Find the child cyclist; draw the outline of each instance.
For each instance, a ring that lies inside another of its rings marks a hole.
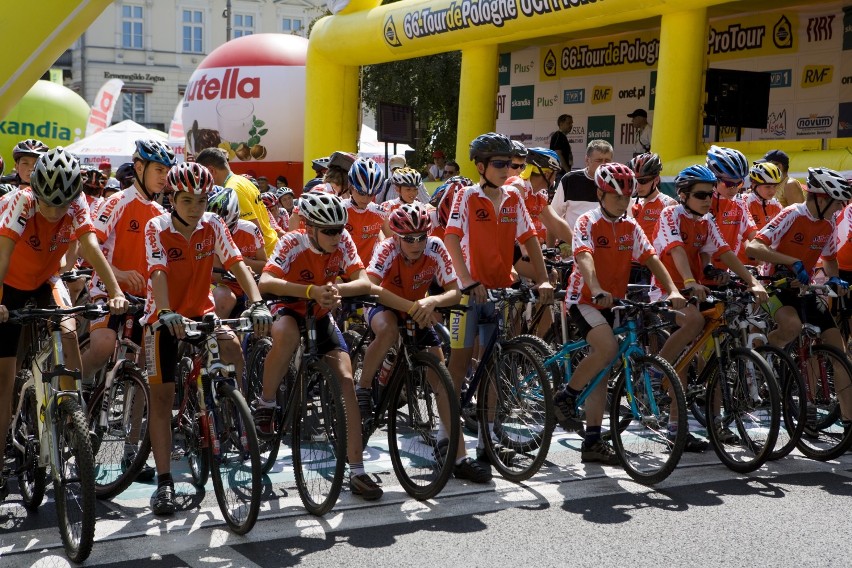
[[[495,315],[495,305],[487,300],[487,289],[509,287],[513,281],[512,273],[515,241],[526,246],[535,271],[541,302],[548,305],[553,299],[553,290],[550,284],[539,244],[530,217],[516,188],[505,185],[514,151],[508,136],[496,133],[486,133],[471,141],[469,154],[479,173],[479,183],[457,192],[444,239],[463,290],[470,291],[468,312],[459,317],[452,317],[450,327],[452,356],[448,367],[456,389],[460,393],[471,358],[475,337],[479,335],[480,345],[485,346],[496,331],[496,323],[487,323]],[[484,429],[480,429],[480,437],[477,448],[477,461],[483,464],[488,459],[484,449]],[[491,471],[484,471],[472,481],[485,483],[491,479]]]
[[[207,210],[221,217],[252,276],[261,274],[267,260],[262,233],[257,225],[239,218],[240,214],[238,197],[231,188],[221,188],[215,193],[215,186],[208,199]],[[213,291],[212,291],[216,314],[221,318],[233,317],[245,310],[247,297],[239,283],[223,279],[222,275],[213,274]],[[214,263],[214,267],[222,267],[218,260]]]
[[[22,330],[20,325],[8,322],[9,311],[21,308],[33,298],[39,307],[51,305],[70,307],[72,302],[64,285],[56,276],[62,258],[73,240],[79,241],[81,254],[100,276],[109,295],[108,306],[112,313],[126,312],[127,303],[111,270],[98,245],[82,191],[82,182],[79,160],[60,147],[40,155],[28,180],[30,186],[7,194],[0,201],[0,325],[0,392],[4,393],[0,401],[0,431],[7,432],[10,419],[18,346]],[[72,319],[63,321],[63,344],[69,368],[81,369],[79,346]],[[0,501],[8,491],[0,468]],[[74,388],[64,380],[62,388]]]
[[[375,336],[364,354],[361,377],[356,392],[362,419],[372,415],[372,382],[390,348],[396,345],[399,335],[399,321],[407,313],[418,325],[417,342],[443,361],[439,338],[432,326],[436,319],[435,308],[456,305],[461,297],[452,263],[445,246],[438,238],[428,236],[432,224],[425,204],[415,203],[401,206],[390,215],[389,224],[393,237],[383,241],[378,245],[367,269],[367,274],[373,284],[382,287],[379,297],[382,304],[370,310],[367,320]],[[466,469],[482,467],[466,456],[461,432],[455,468],[456,476],[465,478]],[[438,401],[438,410],[442,420],[438,435],[438,448],[447,445],[448,429],[443,419],[449,415],[449,404],[455,403],[441,397]],[[438,295],[426,296],[433,279],[446,290]]]
[[[686,304],[644,232],[636,221],[625,216],[637,183],[634,173],[627,165],[607,162],[596,169],[595,180],[598,190],[599,207],[580,216],[575,226],[573,250],[576,268],[569,278],[566,290],[570,316],[590,345],[591,350],[578,365],[569,382],[554,395],[554,409],[560,425],[568,431],[582,428],[575,403],[581,391],[617,354],[618,342],[613,332],[615,314],[611,309],[614,299],[626,296],[632,261],[645,264],[669,294],[668,298],[675,309],[680,309]],[[586,424],[584,440],[581,447],[581,461],[598,462],[615,466],[620,462],[611,445],[601,439],[601,430],[607,395],[606,381],[601,381],[585,404]]]
[[[745,202],[753,223],[759,232],[762,228],[781,211],[782,207],[775,197],[777,190],[782,179],[781,169],[769,162],[757,162],[751,168],[749,174],[751,185],[751,192],[746,196]]]
[[[251,318],[255,334],[266,335],[273,319],[221,218],[206,211],[207,195],[213,187],[213,178],[208,169],[197,163],[182,163],[173,167],[168,174],[168,184],[173,192],[173,212],[150,219],[145,228],[145,242],[148,267],[148,289],[143,320],[146,325],[146,358],[151,397],[149,424],[152,451],[156,466],[158,487],[154,496],[152,509],[155,515],[170,515],[175,512],[174,487],[171,472],[171,411],[175,393],[175,374],[179,340],[185,337],[184,318],[198,319],[215,311],[210,289],[214,258],[218,257],[224,267],[233,273],[252,303],[245,315]],[[236,336],[224,328],[218,335],[222,361],[237,366],[237,377],[241,372],[241,346]]]
[[[413,168],[403,167],[394,171],[391,177],[391,183],[398,189],[398,197],[384,202],[381,207],[388,215],[403,204],[410,204],[414,203],[418,196],[418,189],[422,182],[422,178],[419,172]]]
[[[732,251],[725,241],[713,220],[708,214],[718,179],[710,169],[701,165],[695,165],[682,170],[675,179],[680,204],[663,209],[655,234],[653,244],[678,290],[687,289],[691,295],[702,302],[710,291],[697,281],[703,276],[702,255],[708,255],[719,260],[747,283],[758,302],[765,302],[767,298],[765,290]],[[676,322],[679,327],[667,340],[659,354],[673,365],[687,345],[698,337],[704,328],[704,318],[696,305],[687,305],[676,317]],[[704,452],[709,444],[689,434],[684,451],[693,452]],[[655,276],[652,282],[650,297],[653,301],[661,298],[660,283]],[[732,440],[735,435],[729,429],[719,424],[721,440]],[[687,385],[685,376],[680,376],[685,390]],[[670,420],[670,428],[677,423]]]
[[[341,297],[362,295],[373,292],[373,286],[368,279],[352,238],[345,229],[348,215],[341,199],[331,193],[307,192],[299,200],[299,214],[306,222],[306,230],[287,233],[280,241],[261,275],[259,286],[264,293],[279,296],[290,296],[314,300],[318,305],[316,326],[317,348],[334,372],[341,385],[347,421],[347,452],[350,469],[350,486],[353,493],[367,500],[379,499],[384,492],[365,472],[363,464],[361,424],[348,349],[330,311],[339,305]],[[267,437],[273,433],[277,389],[300,342],[305,315],[304,302],[286,305],[278,311],[278,317],[272,328],[272,345],[265,360],[263,376],[263,392],[255,402],[255,421],[260,434]],[[339,275],[349,281],[340,283],[336,282]]]
[[[637,188],[634,195],[636,199],[634,203],[628,210],[628,215],[636,221],[642,229],[649,240],[653,238],[653,233],[663,208],[677,204],[676,200],[659,191],[660,175],[663,166],[659,156],[655,153],[645,153],[632,158],[627,165],[636,175]]]
[[[744,155],[735,149],[712,145],[707,153],[706,165],[715,175],[717,179],[714,196],[711,203],[710,213],[716,224],[724,240],[741,262],[747,262],[745,248],[749,240],[753,239],[757,231],[750,218],[747,207],[740,194],[749,172],[748,163]],[[718,257],[711,260],[717,269],[725,270],[727,266]]]
[[[384,175],[381,169],[372,159],[364,158],[358,158],[350,168],[348,176],[352,189],[350,197],[342,202],[347,209],[348,219],[346,228],[355,243],[360,258],[365,262],[372,258],[375,247],[382,239],[381,235],[390,236],[385,230],[388,214],[378,205],[374,201],[374,197],[384,185]]]

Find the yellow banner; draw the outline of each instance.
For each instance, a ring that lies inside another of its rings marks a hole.
[[[798,13],[789,10],[751,15],[746,15],[710,21],[707,56],[710,62],[751,57],[797,53]]]
[[[634,70],[650,70],[656,68],[659,52],[659,30],[649,30],[615,36],[611,36],[572,41],[562,44],[542,47],[540,53],[540,80],[545,81],[558,79],[569,76],[573,77]]]

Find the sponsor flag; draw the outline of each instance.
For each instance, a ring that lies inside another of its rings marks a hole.
[[[120,79],[110,79],[102,86],[97,95],[90,112],[85,135],[87,137],[103,130],[110,124],[117,100],[125,83]]]
[[[50,82],[56,83],[60,85],[64,85],[62,69],[57,69],[51,68],[49,71],[49,78]]]

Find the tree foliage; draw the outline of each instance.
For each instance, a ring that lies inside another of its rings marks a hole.
[[[457,51],[362,67],[362,105],[375,113],[380,102],[410,105],[414,108],[415,124],[419,126],[415,148],[417,154],[411,165],[418,168],[431,162],[431,151],[441,148],[451,160],[455,147],[458,113],[458,89],[460,77],[461,53]]]

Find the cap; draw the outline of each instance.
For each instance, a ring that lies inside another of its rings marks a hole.
[[[763,159],[770,162],[776,162],[782,165],[785,171],[789,169],[789,164],[790,160],[788,155],[784,151],[776,149],[777,150],[771,150],[766,153]]]
[[[111,166],[110,162],[106,161],[105,162],[101,162],[98,167],[99,170],[111,170]]]
[[[256,178],[259,182],[261,180],[268,181],[268,179],[267,177],[262,175]]]
[[[444,152],[440,150],[436,150],[432,153],[432,157],[435,158],[444,158],[445,156]]]
[[[406,166],[406,161],[403,155],[393,155],[389,160],[388,166],[392,170],[396,168],[401,168]]]
[[[627,115],[627,116],[631,118],[640,117],[647,118],[647,112],[643,109],[640,108]]]

